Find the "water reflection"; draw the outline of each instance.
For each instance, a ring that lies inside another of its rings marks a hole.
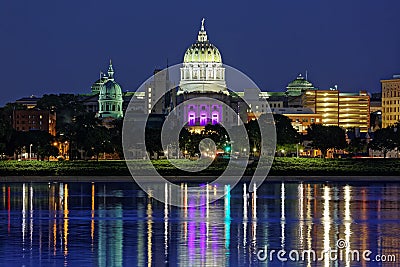
[[[315,250],[318,254],[314,257],[320,257],[321,252],[336,248],[337,241],[345,241],[341,262],[332,262],[327,256],[320,262],[315,262],[311,253],[303,261],[279,263],[285,266],[368,266],[365,261],[355,262],[350,258],[352,250],[370,250],[375,253],[399,254],[400,241],[399,212],[400,186],[393,184],[382,185],[298,184],[265,184],[249,192],[248,184],[239,185],[233,189],[228,185],[198,185],[194,191],[191,184],[181,183],[180,197],[183,208],[170,207],[171,191],[169,184],[162,185],[164,192],[164,204],[143,193],[135,184],[103,183],[62,183],[34,184],[25,183],[21,184],[1,184],[1,198],[2,202],[0,215],[4,223],[0,224],[0,261],[24,265],[46,265],[147,266],[179,265],[186,266],[258,266],[257,251],[265,246],[273,250]],[[226,194],[223,199],[208,204],[208,200],[222,192]],[[275,257],[275,262],[262,264],[275,267],[277,262]]]

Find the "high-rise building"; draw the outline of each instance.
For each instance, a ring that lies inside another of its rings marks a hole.
[[[394,124],[400,121],[400,75],[394,75],[392,79],[385,80],[381,80],[382,90],[382,127],[384,128]]]
[[[342,93],[335,89],[329,90],[306,90],[303,96],[303,107],[310,108],[317,114],[321,114],[322,118],[322,124],[326,125],[339,126],[347,129],[350,128],[359,128],[361,132],[367,132],[369,128],[370,118],[370,97],[365,90],[358,93]]]
[[[146,101],[145,105],[148,113],[159,114],[168,114],[172,108],[176,105],[176,90],[175,86],[169,79],[169,73],[168,68],[166,70],[162,70],[156,69],[152,78],[152,80],[145,85],[145,92],[144,92]]]

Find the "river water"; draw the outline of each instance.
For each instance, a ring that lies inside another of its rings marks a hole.
[[[265,183],[254,193],[249,193],[246,184],[239,184],[228,193],[230,188],[204,185],[180,185],[198,187],[197,194],[185,196],[183,208],[172,207],[151,198],[133,183],[0,183],[0,266],[399,266],[400,256],[400,185],[393,183],[384,184],[378,183],[367,184],[355,183],[346,184],[324,183]],[[226,190],[225,197],[208,205],[204,203],[207,196],[211,195],[217,190]],[[191,203],[204,204],[193,207]]]

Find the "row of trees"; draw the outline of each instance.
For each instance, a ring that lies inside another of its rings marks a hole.
[[[394,150],[399,148],[400,140],[400,124],[377,130],[373,135],[373,139],[370,143],[365,137],[358,135],[355,129],[348,129],[348,134],[352,137],[348,143],[346,136],[346,130],[338,126],[325,126],[321,124],[312,124],[307,130],[307,135],[300,135],[293,127],[289,118],[282,115],[274,115],[276,131],[277,152],[285,151],[285,154],[295,153],[301,148],[303,143],[307,141],[312,148],[321,150],[323,157],[327,156],[328,150],[345,150],[349,153],[354,155],[361,154],[367,154],[369,149],[381,151],[386,155],[388,150]],[[227,141],[227,134],[224,128],[219,125],[209,125],[200,133],[191,133],[184,129],[181,132],[180,149],[187,152],[192,155],[198,152],[198,144],[202,138],[209,138],[213,139],[219,149],[223,149]],[[245,125],[249,139],[249,143],[251,147],[255,147],[258,152],[260,148],[261,137],[257,122],[251,121]],[[161,147],[161,142],[158,146]]]
[[[0,155],[15,155],[27,150],[32,143],[32,152],[36,154],[41,158],[47,158],[58,154],[57,149],[53,146],[53,142],[67,142],[70,148],[68,152],[69,159],[80,159],[94,157],[98,158],[100,153],[113,153],[123,157],[122,144],[122,119],[113,120],[106,125],[92,113],[88,113],[78,97],[72,94],[62,94],[58,95],[45,95],[38,101],[37,108],[56,112],[57,116],[57,136],[53,137],[46,132],[37,131],[23,132],[18,132],[12,129],[12,110],[24,108],[15,104],[8,104],[0,110]],[[306,135],[300,135],[293,127],[289,118],[282,115],[274,115],[277,140],[277,151],[295,152],[304,141],[309,141],[312,147],[321,151],[324,156],[329,149],[341,150],[345,149],[352,154],[367,152],[368,148],[381,151],[386,155],[387,151],[398,149],[400,142],[400,124],[377,130],[372,141],[368,144],[366,140],[356,136],[347,144],[345,130],[337,126],[324,126],[320,124],[314,124],[309,127]],[[181,150],[193,155],[199,153],[198,144],[203,138],[211,138],[216,144],[218,149],[224,149],[230,140],[226,130],[220,125],[207,125],[201,133],[192,133],[185,129],[181,130],[179,146]],[[160,129],[146,129],[146,145],[149,153],[154,153],[162,151]],[[256,150],[260,150],[261,137],[257,121],[250,121],[245,125],[249,139],[249,145]]]

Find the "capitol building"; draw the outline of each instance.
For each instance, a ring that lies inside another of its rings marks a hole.
[[[99,118],[109,120],[123,118],[129,106],[129,112],[144,113],[154,123],[149,125],[160,126],[168,115],[174,114],[179,124],[193,131],[200,131],[208,124],[221,124],[227,127],[235,126],[258,117],[265,113],[282,114],[290,118],[295,129],[301,133],[306,133],[307,127],[313,123],[321,123],[325,125],[335,125],[347,128],[358,128],[363,132],[369,131],[370,115],[369,103],[371,98],[364,90],[357,93],[342,93],[337,87],[321,90],[314,86],[308,79],[307,74],[304,76],[300,74],[283,90],[276,92],[266,92],[254,87],[235,88],[234,92],[229,89],[229,73],[223,63],[221,51],[211,43],[205,27],[205,22],[203,18],[195,42],[189,46],[183,56],[183,62],[175,69],[170,67],[163,70],[155,70],[152,76],[137,91],[123,91],[115,78],[114,67],[110,61],[107,75],[103,74],[91,87],[91,94],[84,96],[82,100],[88,111],[95,112]],[[129,105],[133,100],[135,105]]]

